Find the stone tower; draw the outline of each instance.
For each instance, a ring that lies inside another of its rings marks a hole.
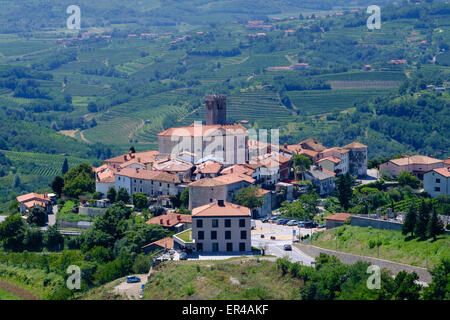
[[[209,125],[218,124],[222,125],[226,124],[226,95],[206,95],[205,99],[206,109],[206,124]]]

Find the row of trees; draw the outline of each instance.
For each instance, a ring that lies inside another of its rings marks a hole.
[[[421,238],[421,239],[432,238],[436,240],[437,235],[442,234],[444,231],[443,223],[439,219],[435,208],[433,208],[431,201],[426,201],[422,199],[418,213],[414,202],[412,202],[410,207],[405,217],[404,222],[402,226],[402,233],[406,235],[406,234],[411,233],[411,237],[415,235]]]

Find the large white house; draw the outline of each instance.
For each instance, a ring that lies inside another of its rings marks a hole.
[[[424,188],[431,197],[435,197],[439,195],[450,195],[450,167],[445,167],[441,168],[437,168],[430,171],[424,174]]]
[[[219,201],[195,208],[192,210],[192,238],[195,242],[196,252],[247,252],[251,251],[251,216],[250,209],[242,206],[219,200]]]

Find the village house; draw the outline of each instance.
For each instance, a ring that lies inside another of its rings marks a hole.
[[[191,227],[192,221],[192,216],[188,214],[170,213],[165,214],[153,217],[146,222],[146,224],[156,224],[161,226],[165,228],[170,231],[180,232],[187,229]]]
[[[47,193],[43,194],[39,194],[35,192],[31,193],[16,197],[16,198],[19,203],[19,212],[22,214],[26,214],[32,210],[35,206],[40,206],[45,209],[47,213],[52,213],[52,204],[51,199],[48,195]]]
[[[326,228],[328,229],[335,228],[341,226],[345,224],[350,220],[351,216],[351,214],[343,213],[338,213],[333,215],[324,217],[324,218],[326,222]]]
[[[427,193],[433,198],[439,195],[450,195],[450,166],[446,167],[436,168],[424,174],[424,188]]]
[[[153,170],[165,172],[178,175],[179,179],[186,182],[190,181],[191,177],[191,172],[194,166],[192,163],[176,158],[171,158],[170,155],[165,158],[160,160],[155,161],[153,165]]]
[[[219,162],[214,160],[208,160],[196,166],[196,170],[194,171],[195,179],[195,180],[199,180],[203,178],[213,178],[219,175],[223,167],[222,163]]]
[[[307,63],[295,63],[292,67],[293,70],[305,70],[309,68],[309,64]]]
[[[407,171],[416,176],[422,180],[425,173],[434,169],[444,167],[444,161],[439,159],[421,155],[414,155],[409,157],[407,156],[402,158],[396,159],[392,159],[387,162],[380,165],[379,168],[380,171],[385,171],[389,172],[392,176],[396,177],[399,173],[403,171]]]
[[[167,238],[160,239],[151,243],[148,244],[141,247],[144,251],[145,255],[153,251],[161,251],[161,250],[165,251],[169,250],[174,249],[174,239],[171,237],[165,237]]]
[[[223,175],[212,178],[204,178],[189,184],[189,210],[221,199],[231,202],[237,192],[241,189],[254,184],[255,180],[249,176],[242,174],[231,174]]]
[[[124,169],[118,169],[115,174],[115,179],[114,186],[116,190],[123,188],[130,194],[139,193],[144,193],[148,196],[155,197],[161,195],[176,195],[182,191],[181,183],[182,183],[178,175],[169,173],[162,171],[155,171],[126,168]]]
[[[251,251],[251,214],[249,208],[230,203],[223,200],[219,200],[212,203],[207,204],[193,209],[192,214],[192,238],[195,243],[195,248],[197,252],[247,252]]]
[[[313,186],[317,191],[320,196],[325,196],[330,194],[334,192],[335,186],[334,178],[336,174],[333,172],[327,170],[320,167],[313,166],[310,170],[304,173],[304,179],[311,182]]]

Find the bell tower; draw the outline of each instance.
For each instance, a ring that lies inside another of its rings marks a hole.
[[[206,115],[206,124],[209,125],[217,124],[224,125],[226,124],[226,95],[221,94],[221,95],[205,95]]]

